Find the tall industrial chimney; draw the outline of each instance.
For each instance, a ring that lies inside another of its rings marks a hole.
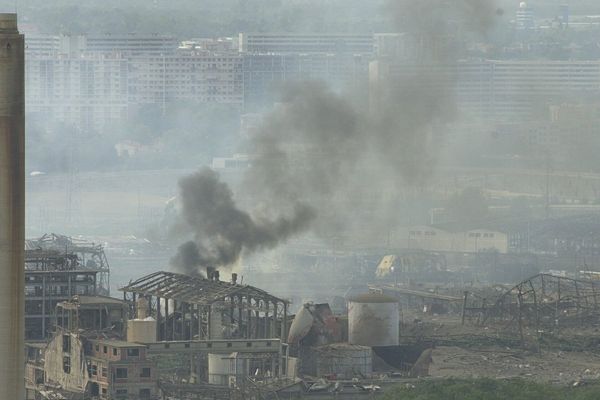
[[[25,184],[24,161],[24,37],[18,33],[16,14],[0,14],[0,399],[24,400],[24,234]]]

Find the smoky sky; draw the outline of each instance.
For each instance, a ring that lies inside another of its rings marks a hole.
[[[273,247],[308,229],[325,238],[344,236],[350,232],[365,236],[394,224],[401,211],[399,207],[408,194],[423,187],[432,176],[441,140],[432,136],[434,125],[450,122],[458,116],[453,84],[456,79],[449,66],[464,34],[483,35],[493,23],[496,10],[492,1],[472,0],[451,1],[439,0],[410,1],[395,0],[387,8],[412,55],[409,66],[401,74],[393,74],[392,67],[407,61],[393,59],[377,60],[370,68],[379,68],[376,78],[370,80],[369,87],[357,92],[334,92],[323,82],[289,83],[282,88],[280,101],[251,135],[245,149],[252,156],[252,162],[239,189],[247,200],[245,206],[251,211],[244,211],[234,202],[232,190],[213,172],[205,169],[180,181],[182,216],[195,238],[182,246],[173,260],[174,266],[189,271],[201,266],[224,266],[234,264],[242,254]]]

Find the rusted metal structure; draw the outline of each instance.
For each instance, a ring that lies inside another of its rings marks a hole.
[[[0,366],[0,399],[22,399],[24,395],[24,377],[23,300],[24,294],[23,287],[24,277],[23,272],[25,217],[25,163],[24,150],[25,146],[24,127],[25,106],[24,99],[24,36],[19,33],[17,26],[17,14],[1,13],[0,18],[0,277],[0,355],[2,359]]]
[[[69,300],[74,295],[104,295],[108,293],[108,282],[109,268],[102,247],[88,242],[73,240],[65,236],[50,234],[40,238],[26,241],[25,246],[25,340],[41,340],[49,337],[55,307],[58,303]]]
[[[494,325],[508,331],[518,332],[522,340],[525,329],[534,329],[538,332],[547,332],[558,333],[562,328],[594,326],[600,325],[600,282],[591,280],[579,280],[565,277],[546,274],[539,274],[521,282],[490,301],[483,299],[474,300],[466,293],[464,314],[466,319],[474,320],[479,324]]]
[[[281,299],[253,286],[239,284],[235,282],[223,282],[213,275],[210,279],[160,271],[143,277],[120,289],[124,294],[124,300],[130,300],[134,302],[141,297],[148,299],[148,314],[157,320],[157,337],[159,341],[185,340],[244,339],[283,338],[287,337],[288,301]]]

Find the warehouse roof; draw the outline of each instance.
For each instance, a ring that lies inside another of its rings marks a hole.
[[[274,302],[287,303],[287,301],[271,295],[265,291],[249,285],[234,284],[217,280],[210,280],[206,278],[197,276],[191,276],[169,272],[159,271],[143,277],[118,290],[119,291],[148,295],[195,304],[208,305],[223,300],[228,297],[237,296],[249,297]]]

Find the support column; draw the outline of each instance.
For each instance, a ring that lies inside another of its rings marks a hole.
[[[206,336],[202,329],[202,320],[203,312],[204,308],[199,304],[198,303],[197,310],[198,332],[198,337],[200,340],[205,339]]]
[[[273,304],[273,317],[271,325],[271,329],[270,336],[271,338],[275,338],[276,336],[276,328],[277,318],[278,306],[277,302],[274,301]]]
[[[163,340],[166,341],[168,340],[168,325],[169,307],[169,303],[168,299],[165,298],[165,312],[163,330]]]
[[[239,295],[238,299],[239,303],[238,304],[238,317],[239,333],[239,337],[242,338],[244,337],[243,316],[243,312],[242,307],[243,297]]]
[[[186,313],[187,303],[183,302],[182,302],[180,307],[181,311],[180,332],[180,340],[185,340],[186,338],[186,321],[185,323]]]
[[[261,305],[261,301],[259,299],[255,300],[255,308],[256,306],[255,314],[254,333],[254,337],[256,340],[259,336],[260,322],[260,314],[259,310]]]
[[[287,303],[283,303],[283,317],[281,329],[281,341],[283,342],[287,342],[287,321],[288,305]]]
[[[161,298],[157,296],[156,301],[156,322],[157,320],[156,329],[156,337],[157,341],[158,341],[162,340],[161,333],[161,324],[162,320],[161,311]]]
[[[207,308],[207,331],[206,335],[208,340],[211,340],[212,338],[211,330],[212,328],[212,307],[210,304]]]
[[[171,340],[177,340],[176,329],[176,321],[177,305],[177,301],[173,299],[172,323],[172,336]]]
[[[247,319],[246,335],[244,336],[249,340],[252,336],[252,325],[251,320],[252,322],[251,300],[252,301],[251,297],[247,297],[246,299],[247,311],[246,315]]]
[[[265,311],[264,320],[264,336],[265,338],[269,338],[269,302],[270,301],[266,300],[264,302]]]

